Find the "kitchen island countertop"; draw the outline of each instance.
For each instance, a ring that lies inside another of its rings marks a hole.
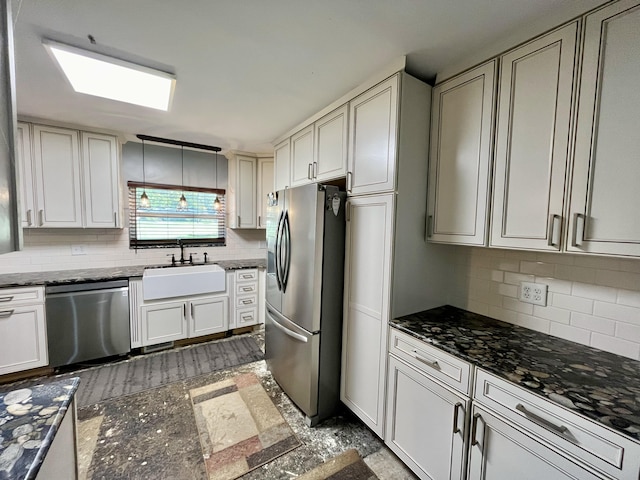
[[[585,416],[635,440],[640,442],[640,362],[610,353],[450,306],[444,306],[391,320],[391,326],[468,362],[562,406]]]
[[[104,268],[93,268],[70,270],[36,272],[0,274],[0,287],[13,287],[86,282],[133,278],[142,276],[145,268],[166,267],[166,265],[140,265]],[[266,268],[266,258],[257,258],[259,259],[228,260],[212,261],[211,264],[216,264],[226,270],[234,270],[250,268]]]
[[[79,384],[79,378],[66,378],[46,383],[0,393],[0,479],[21,479],[28,480],[36,478],[39,470],[55,437],[57,431],[67,413],[74,415],[73,411],[68,411]]]

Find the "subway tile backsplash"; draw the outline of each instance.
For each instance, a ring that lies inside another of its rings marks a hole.
[[[451,295],[449,303],[468,310],[634,359],[640,360],[640,259],[627,259],[580,255],[541,253],[484,248],[452,247],[451,260],[453,266]],[[531,281],[548,285],[547,307],[543,307],[522,302],[518,298],[521,281]]]
[[[132,265],[149,265],[170,263],[170,255],[175,254],[178,259],[180,254],[178,247],[134,250],[129,249],[128,228],[119,230],[109,229],[93,229],[89,230],[75,229],[54,230],[50,229],[24,229],[24,246],[23,250],[6,254],[0,256],[0,274],[7,273],[34,272],[91,268],[114,267]],[[185,248],[186,253],[193,253],[196,259],[203,261],[203,252],[207,252],[210,261],[261,258],[266,257],[265,230],[251,230],[235,231],[227,228],[227,245],[223,247],[209,247]],[[83,246],[85,255],[72,255],[73,245]]]

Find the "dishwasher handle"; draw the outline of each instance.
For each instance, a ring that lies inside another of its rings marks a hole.
[[[54,285],[47,285],[45,288],[45,295],[75,292],[86,292],[98,290],[102,291],[123,288],[128,288],[128,280],[120,279],[122,280],[116,280],[92,282],[82,282]]]

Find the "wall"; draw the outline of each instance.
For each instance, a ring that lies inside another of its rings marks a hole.
[[[640,360],[640,260],[591,256],[517,251],[483,248],[452,247],[451,260],[453,268],[449,303],[468,310],[634,359]],[[535,306],[518,300],[520,281],[533,281],[549,285],[547,307]]]

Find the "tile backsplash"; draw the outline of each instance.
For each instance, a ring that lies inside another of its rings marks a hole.
[[[161,248],[134,250],[129,249],[128,228],[122,229],[24,229],[24,247],[22,251],[0,255],[0,274],[8,273],[32,272],[90,268],[113,267],[131,265],[147,265],[169,263],[170,259],[167,255],[175,254],[178,259],[181,251],[177,248]],[[266,257],[265,230],[246,230],[238,231],[227,228],[227,245],[223,247],[201,247],[195,248],[185,247],[185,254],[192,253],[199,260],[203,260],[203,252],[207,252],[210,261],[244,259]],[[84,254],[76,255],[72,254],[73,247],[80,247]]]
[[[517,251],[483,248],[455,247],[450,259],[453,265],[450,303],[474,312],[634,359],[640,360],[640,260],[563,254]],[[518,298],[521,281],[541,283],[548,285],[547,307],[521,302]]]

